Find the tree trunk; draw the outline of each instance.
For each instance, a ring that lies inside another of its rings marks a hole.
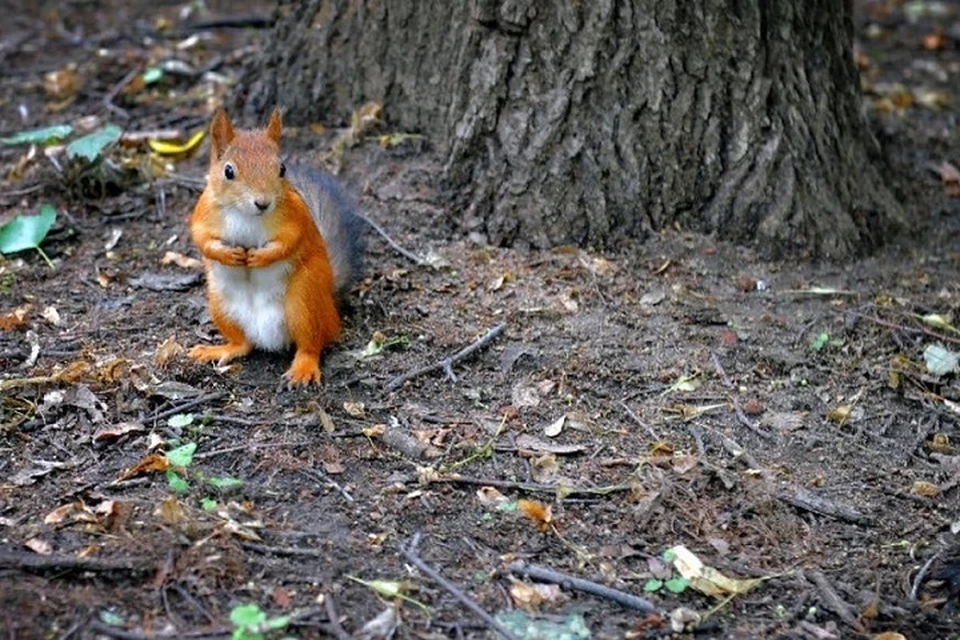
[[[442,156],[446,183],[465,198],[454,215],[466,230],[481,230],[496,244],[525,242],[540,248],[569,243],[602,247],[675,226],[757,246],[767,256],[793,254],[845,257],[872,249],[901,222],[900,207],[884,182],[879,149],[862,116],[858,76],[852,58],[852,4],[850,0],[774,2],[763,0],[279,0],[277,23],[262,58],[248,69],[239,94],[247,114],[261,116],[277,103],[287,108],[291,122],[344,117],[367,100],[382,101],[391,129],[424,132]]]

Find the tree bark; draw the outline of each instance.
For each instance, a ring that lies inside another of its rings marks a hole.
[[[464,230],[481,231],[497,244],[524,242],[540,248],[568,243],[607,247],[669,227],[680,227],[755,246],[766,256],[799,255],[846,257],[872,250],[901,223],[903,213],[883,178],[884,161],[862,113],[858,76],[852,59],[852,0],[806,0],[798,3],[743,0],[279,0],[276,25],[263,56],[248,68],[238,96],[247,114],[261,116],[278,103],[286,108],[291,122],[344,117],[367,100],[382,101],[391,128],[426,133],[443,160],[445,182],[459,198],[453,211]]]

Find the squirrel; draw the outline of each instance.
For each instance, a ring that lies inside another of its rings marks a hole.
[[[227,343],[219,346],[197,345],[188,352],[189,357],[200,362],[216,361],[223,365],[256,349],[279,351],[295,346],[294,360],[284,375],[288,387],[321,382],[320,357],[323,348],[336,340],[342,324],[338,304],[360,273],[362,249],[360,218],[331,175],[306,166],[286,166],[280,155],[282,116],[275,108],[265,129],[237,130],[223,109],[216,109],[211,126],[211,157],[207,182],[188,222],[193,240],[205,258],[208,302],[212,319]]]

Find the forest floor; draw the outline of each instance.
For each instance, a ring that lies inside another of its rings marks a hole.
[[[548,252],[498,248],[455,234],[451,211],[434,191],[428,141],[410,140],[385,149],[373,138],[345,152],[341,177],[365,213],[425,264],[414,263],[370,231],[365,278],[353,293],[342,340],[326,353],[320,389],[276,390],[290,356],[257,354],[223,371],[186,360],[182,348],[218,340],[206,310],[202,278],[184,225],[205,171],[207,144],[187,159],[151,155],[133,134],[173,129],[185,138],[203,129],[267,30],[190,27],[211,14],[180,15],[197,2],[49,2],[8,15],[0,28],[0,136],[66,122],[82,133],[117,123],[126,135],[90,167],[29,145],[0,146],[0,224],[51,204],[59,218],[42,244],[55,269],[33,250],[0,258],[0,635],[4,638],[256,638],[251,619],[286,627],[262,637],[489,637],[485,622],[456,598],[458,591],[524,638],[656,638],[670,635],[670,618],[701,622],[683,637],[724,638],[959,637],[957,548],[950,530],[960,527],[960,388],[955,374],[933,375],[923,357],[934,344],[957,350],[958,333],[939,322],[960,308],[960,175],[937,167],[960,161],[955,108],[960,102],[960,13],[955,3],[876,2],[859,5],[858,45],[871,119],[892,160],[918,232],[870,258],[843,264],[760,261],[751,251],[678,231],[667,232],[627,253],[607,255],[567,247]],[[343,121],[288,130],[287,148],[303,160],[322,160]],[[524,570],[546,568],[646,599],[620,605],[610,596],[532,580]],[[438,362],[496,329],[475,354],[454,363],[455,382],[438,368],[388,390],[395,377]],[[686,552],[736,582],[679,580]],[[269,3],[206,2],[212,15],[269,14]],[[417,565],[417,558],[449,580],[452,590]]]

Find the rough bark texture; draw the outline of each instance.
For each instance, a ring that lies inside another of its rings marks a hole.
[[[313,0],[280,0],[277,24],[263,57],[249,68],[238,97],[248,113],[260,115],[281,103],[292,121],[343,119],[366,100],[383,101],[390,128],[425,133],[443,157],[447,184],[464,199],[452,209],[465,229],[482,231],[495,243],[525,242],[543,247],[566,243],[606,246],[674,225],[757,246],[767,255],[798,254],[844,257],[874,248],[900,222],[900,208],[881,177],[878,149],[861,113],[858,78],[852,59],[852,8],[849,0],[770,2],[763,0]]]

